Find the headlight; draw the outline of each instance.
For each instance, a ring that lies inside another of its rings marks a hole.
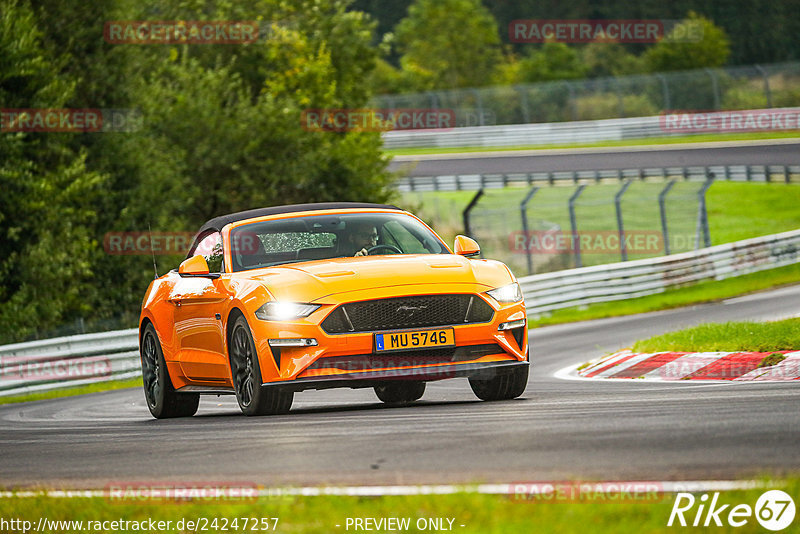
[[[501,303],[509,303],[523,301],[523,296],[519,284],[515,282],[511,284],[485,292],[497,301]]]
[[[308,316],[315,311],[320,308],[320,305],[286,302],[268,302],[260,307],[255,313],[256,317],[262,320],[273,321],[282,321],[303,318]]]

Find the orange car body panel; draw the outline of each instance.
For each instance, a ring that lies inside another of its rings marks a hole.
[[[159,338],[173,387],[198,386],[232,388],[226,333],[231,313],[241,311],[249,325],[256,345],[263,383],[289,382],[299,378],[341,375],[346,372],[335,368],[307,369],[321,358],[374,353],[374,333],[327,334],[319,325],[340,303],[415,295],[467,293],[483,298],[495,312],[489,323],[453,325],[457,347],[493,342],[502,347],[503,353],[483,356],[469,362],[528,361],[527,328],[520,347],[509,331],[498,331],[499,323],[526,318],[524,302],[502,304],[486,295],[486,291],[515,282],[513,275],[504,264],[491,260],[471,259],[453,254],[392,255],[317,260],[236,272],[232,272],[229,236],[233,228],[257,221],[307,216],[309,211],[250,219],[229,224],[222,231],[225,271],[217,278],[183,277],[175,270],[151,282],[143,301],[140,323],[152,322]],[[282,322],[265,321],[255,318],[255,311],[265,303],[274,300],[318,304],[322,306],[305,318]],[[312,347],[281,348],[279,367],[267,340],[283,338],[315,338],[319,345]],[[339,209],[315,211],[314,215],[385,212],[379,209]],[[414,365],[417,370],[443,364]],[[402,369],[388,366],[387,371]]]

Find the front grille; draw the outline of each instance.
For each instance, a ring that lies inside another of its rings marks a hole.
[[[477,295],[462,294],[402,297],[350,303],[339,306],[322,322],[322,327],[328,334],[335,334],[353,332],[373,332],[422,327],[433,327],[472,323],[489,322],[495,313],[489,304]]]
[[[501,354],[505,353],[498,344],[485,344],[439,349],[427,349],[411,351],[399,351],[383,354],[370,354],[324,357],[315,361],[307,370],[334,369],[353,372],[392,368],[412,367],[422,365],[472,361],[486,355]]]

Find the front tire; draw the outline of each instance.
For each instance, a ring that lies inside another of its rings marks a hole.
[[[142,364],[143,384],[146,402],[153,417],[158,419],[193,416],[196,412],[199,404],[199,394],[177,393],[169,376],[158,337],[152,324],[148,324],[145,328],[142,338],[140,351]]]
[[[469,382],[472,389],[476,396],[482,400],[487,401],[508,400],[516,398],[523,394],[527,386],[529,371],[529,366],[525,365],[508,372],[502,373],[490,379],[483,379],[470,377]]]
[[[232,378],[237,400],[243,413],[248,416],[275,415],[287,413],[290,409],[293,399],[293,392],[272,387],[266,388],[262,386],[262,377],[257,353],[250,329],[244,317],[240,315],[235,320],[231,332],[229,346],[229,352]]]
[[[408,381],[394,381],[379,385],[374,388],[377,397],[383,402],[389,404],[405,404],[413,402],[421,398],[425,392],[426,382]]]

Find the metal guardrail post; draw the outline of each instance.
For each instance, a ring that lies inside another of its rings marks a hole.
[[[714,179],[714,175],[712,172],[708,172],[706,181],[700,189],[698,193],[698,199],[699,203],[698,212],[698,218],[696,234],[696,249],[700,249],[700,240],[702,237],[705,248],[710,246],[710,235],[708,221],[706,199],[706,193],[708,189],[713,183]]]
[[[621,200],[631,183],[631,181],[626,181],[620,189],[615,195],[614,200],[620,245],[621,259],[623,261],[627,261],[627,248],[625,242],[625,236],[621,206]]]
[[[484,189],[481,187],[477,192],[465,209],[463,210],[462,215],[463,219],[464,231],[465,235],[469,237],[473,237],[472,235],[470,223],[470,213],[484,193]]]
[[[526,263],[527,261],[528,274],[534,274],[534,270],[532,256],[529,244],[530,240],[527,212],[527,205],[539,189],[539,186],[533,186],[529,191],[520,205],[520,209],[523,234],[525,237]]]
[[[582,264],[580,248],[580,242],[578,234],[576,217],[574,205],[576,201],[585,188],[585,184],[580,185],[569,199],[568,206],[571,229],[571,243],[575,255],[576,267],[582,267]]]
[[[658,196],[662,233],[662,238],[664,245],[664,251],[665,255],[669,255],[670,251],[668,227],[666,211],[666,196],[675,184],[675,180],[670,180],[668,184],[661,191]]]

